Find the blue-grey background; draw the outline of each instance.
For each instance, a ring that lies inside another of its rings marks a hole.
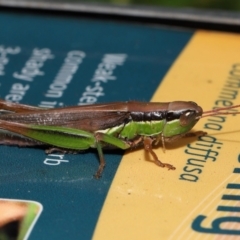
[[[13,83],[23,83],[23,81],[14,79],[11,74],[16,71],[20,72],[29,58],[34,48],[50,48],[55,57],[51,60],[47,60],[42,69],[46,75],[37,77],[30,83],[31,88],[22,99],[21,103],[36,105],[45,99],[44,95],[58,72],[68,52],[72,50],[80,50],[85,52],[86,56],[61,99],[57,99],[68,105],[76,104],[90,81],[105,53],[124,53],[128,55],[125,63],[114,70],[117,81],[110,81],[104,85],[105,96],[98,97],[99,102],[135,100],[149,101],[169,68],[193,34],[193,31],[174,30],[163,28],[105,21],[66,17],[10,13],[0,13],[0,45],[12,47],[20,46],[22,50],[20,54],[10,56],[9,62],[5,67],[6,75],[0,77],[0,97],[3,98],[8,94]],[[105,159],[107,164],[101,180],[94,180],[93,175],[98,166],[98,157],[95,151],[89,151],[76,155],[65,155],[64,159],[70,160],[58,166],[47,166],[42,163],[46,157],[45,152],[41,149],[24,148],[0,146],[0,198],[24,199],[37,201],[41,203],[44,209],[31,234],[29,239],[90,239],[92,235],[106,195],[122,156],[122,151],[105,152]],[[169,99],[174,98],[169,91]]]

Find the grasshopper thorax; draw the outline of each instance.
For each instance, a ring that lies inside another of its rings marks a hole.
[[[169,102],[169,106],[166,118],[167,121],[179,120],[179,124],[182,126],[186,126],[194,124],[201,118],[203,111],[201,107],[199,106],[194,102],[175,101],[170,103]]]

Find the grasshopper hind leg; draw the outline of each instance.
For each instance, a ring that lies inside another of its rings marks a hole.
[[[94,177],[97,178],[97,179],[101,177],[103,170],[106,164],[104,158],[103,152],[102,150],[102,146],[107,146],[111,148],[111,147],[123,149],[124,150],[129,148],[130,147],[129,143],[121,139],[116,138],[116,137],[99,132],[95,133],[95,146],[97,149],[99,157],[99,161],[100,161],[99,167]]]
[[[99,157],[99,162],[100,160],[99,166],[97,171],[94,175],[95,178],[98,179],[101,177],[103,171],[106,164],[105,161],[103,153],[101,144],[97,141],[96,145]]]
[[[149,137],[145,137],[144,140],[144,147],[146,151],[150,153],[154,160],[155,164],[157,164],[159,166],[164,168],[165,167],[169,169],[167,170],[173,170],[177,169],[172,165],[167,163],[162,163],[158,158],[154,151],[152,149],[152,144],[154,140]]]
[[[40,142],[23,136],[6,131],[4,131],[0,130],[0,145],[18,146],[19,147],[33,147],[40,146],[44,146],[46,145]]]

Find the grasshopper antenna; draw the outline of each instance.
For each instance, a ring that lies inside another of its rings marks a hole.
[[[206,111],[205,110],[200,118],[209,117],[209,116],[222,115],[228,115],[232,114],[230,115],[240,114],[240,112],[234,112],[226,111],[230,109],[238,108],[240,107],[240,103],[239,105],[230,106],[228,107],[216,108],[212,110]]]

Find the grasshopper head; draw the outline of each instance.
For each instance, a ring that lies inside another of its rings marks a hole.
[[[176,102],[172,102],[169,104],[168,111],[166,117],[166,123],[164,127],[163,134],[165,137],[169,137],[174,136],[181,134],[186,133],[192,129],[193,127],[201,117],[203,112],[202,108],[195,103],[194,102],[174,101]]]

